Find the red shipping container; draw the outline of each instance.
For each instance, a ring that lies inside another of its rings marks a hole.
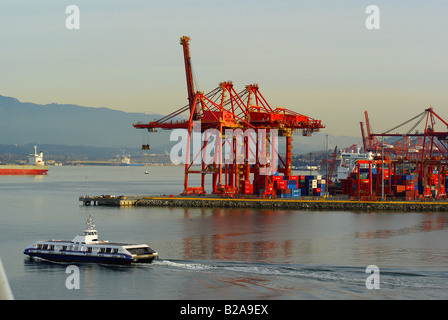
[[[362,179],[361,181],[360,190],[365,191],[369,191],[370,187],[370,181],[367,179]]]
[[[286,175],[285,180],[293,180],[298,181],[299,180],[299,176],[287,176]]]
[[[399,181],[398,182],[399,178],[398,175],[394,175],[393,179],[393,183],[394,185],[398,185]]]
[[[393,185],[392,188],[395,194],[396,192],[396,194],[399,193],[406,191],[406,187],[402,185]]]
[[[273,181],[283,181],[283,176],[273,176]]]
[[[261,187],[264,187],[266,184],[266,176],[260,176],[258,180],[254,181],[254,184],[256,184]]]
[[[414,200],[415,194],[415,192],[413,191],[406,191],[406,200]]]
[[[287,181],[281,180],[283,181],[274,181],[274,185],[276,189],[286,189],[287,187]]]

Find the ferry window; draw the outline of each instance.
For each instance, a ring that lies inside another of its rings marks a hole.
[[[54,250],[54,245],[49,245],[49,250]]]
[[[38,244],[37,247],[38,249],[42,249],[42,245],[40,244]]]
[[[118,249],[116,248],[115,247],[112,251],[113,254],[117,254],[118,253]]]
[[[92,247],[87,247],[87,251],[86,249],[87,253],[92,253]]]
[[[104,248],[100,248],[99,253],[104,253],[105,251],[105,249]]]
[[[106,253],[111,253],[111,248],[106,248]]]
[[[67,249],[67,246],[63,245],[61,250],[64,251],[68,250]]]
[[[44,244],[42,249],[46,250],[48,247],[48,245],[46,244]]]

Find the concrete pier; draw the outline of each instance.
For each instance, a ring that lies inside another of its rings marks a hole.
[[[288,210],[302,210],[343,211],[392,211],[409,212],[448,211],[448,202],[438,201],[419,202],[415,201],[352,201],[348,200],[308,199],[250,199],[220,198],[203,197],[161,196],[138,196],[124,197],[102,196],[100,197],[81,197],[78,199],[86,205],[128,206],[153,207],[181,207],[196,208],[194,207],[242,208]]]
[[[79,201],[82,201],[84,206],[91,206],[89,205],[97,206],[95,205],[104,206],[134,206],[137,200],[141,199],[143,197],[135,196],[129,196],[131,197],[123,196],[117,196],[105,195],[101,196],[89,197],[88,195],[79,197]]]

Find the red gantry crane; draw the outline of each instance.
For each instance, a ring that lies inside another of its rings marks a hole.
[[[383,146],[387,146],[384,151],[393,158],[403,158],[401,157],[411,158],[410,153],[418,153],[418,156],[412,156],[412,158],[421,160],[436,157],[447,159],[448,155],[448,123],[437,114],[432,108],[428,108],[423,112],[400,124],[382,133],[371,133],[367,112],[365,110],[367,131],[367,137],[364,133],[362,123],[361,128],[364,142],[365,150],[375,152],[381,151],[382,142],[377,137],[397,137],[396,141]],[[402,133],[395,131],[406,125],[411,125],[411,128]],[[417,130],[418,124],[425,123],[423,130]],[[436,127],[440,129],[442,125],[442,131],[436,131]]]
[[[412,175],[407,177],[415,180],[415,189],[420,197],[441,198],[446,197],[446,176],[448,172],[448,122],[438,115],[432,107],[425,110],[421,113],[387,131],[380,133],[372,133],[370,127],[367,111],[365,112],[367,131],[367,135],[365,134],[363,124],[361,122],[361,130],[363,137],[363,141],[365,150],[381,154],[384,159],[375,159],[374,167],[381,168],[387,163],[390,176],[395,175]],[[389,181],[386,184],[392,191],[391,186],[400,187],[396,182]],[[397,132],[397,130],[403,130],[405,126],[411,126],[403,132]],[[384,144],[384,138],[389,138],[389,142]],[[423,129],[417,127],[421,124],[424,124]],[[414,189],[410,190],[405,189],[411,193]],[[358,183],[358,191],[361,190]],[[390,142],[395,137],[395,141]],[[381,137],[381,141],[377,138]],[[370,166],[374,163],[369,163]]]
[[[187,85],[188,98],[189,104],[158,120],[147,123],[137,123],[132,125],[138,129],[146,129],[151,132],[158,128],[167,130],[180,129],[185,129],[188,135],[185,158],[185,174],[183,194],[205,194],[205,175],[212,175],[212,193],[223,195],[255,194],[265,197],[275,197],[272,177],[274,173],[268,170],[272,165],[269,159],[278,160],[278,172],[286,176],[291,175],[292,150],[292,134],[300,130],[304,136],[308,136],[324,127],[320,121],[284,108],[272,108],[261,93],[257,84],[248,85],[240,92],[236,92],[231,81],[223,82],[215,89],[205,94],[194,89],[193,75],[189,45],[190,37],[182,36],[179,41],[183,48]],[[284,157],[273,153],[278,147],[277,135],[286,138],[286,149]],[[189,184],[189,174],[201,174],[201,187],[191,187]],[[202,137],[200,147],[192,147],[190,140],[195,133]],[[173,119],[184,113],[188,114],[188,119],[180,120]],[[230,153],[223,154],[224,147],[231,149]]]

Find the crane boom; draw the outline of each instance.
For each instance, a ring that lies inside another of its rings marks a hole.
[[[199,115],[199,110],[197,110],[197,106],[194,105],[195,97],[192,68],[191,59],[189,48],[189,44],[190,38],[186,36],[180,37],[180,44],[182,45],[183,49],[185,66],[187,86],[188,97],[190,109],[190,113],[193,112],[193,120],[197,120],[199,118],[198,113]]]

